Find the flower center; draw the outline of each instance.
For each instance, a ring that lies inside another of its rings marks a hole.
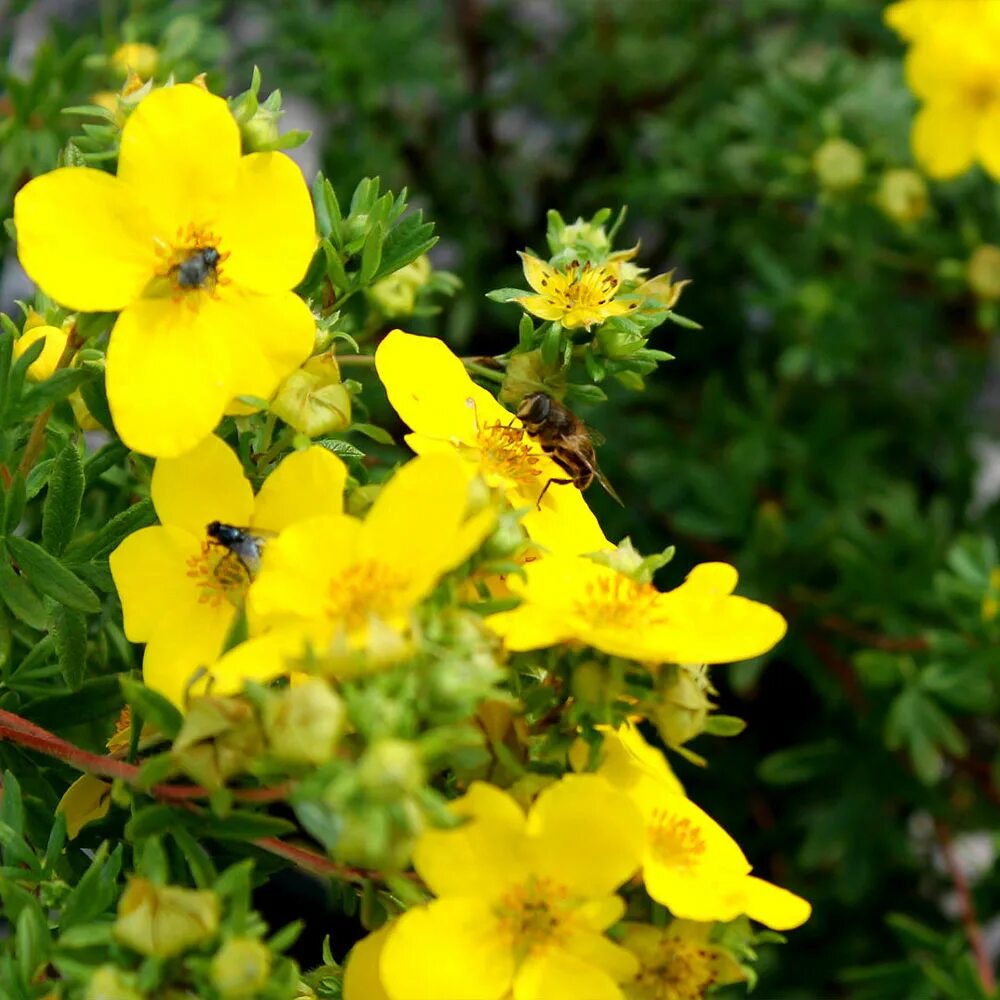
[[[214,295],[217,285],[229,283],[222,273],[221,266],[230,254],[219,250],[219,238],[206,228],[190,224],[186,227],[179,228],[172,245],[157,240],[156,253],[158,259],[157,278],[168,280],[172,295],[176,298],[202,290]]]
[[[548,295],[567,310],[577,307],[592,307],[605,305],[612,300],[618,291],[619,279],[606,267],[586,263],[582,265],[575,259],[568,267],[564,276],[564,283],[558,283],[556,287],[547,290]]]
[[[667,620],[663,612],[656,607],[656,601],[660,594],[651,584],[641,584],[621,573],[601,575],[586,584],[586,598],[576,603],[576,612],[580,617],[600,625],[621,628],[640,628],[653,623],[664,624]]]
[[[480,454],[480,463],[484,472],[491,473],[510,481],[522,488],[535,486],[541,471],[539,467],[540,455],[532,449],[527,436],[520,427],[506,426],[498,421],[491,425],[486,425],[477,429],[477,444]]]
[[[500,899],[496,909],[501,934],[520,960],[531,954],[536,954],[564,941],[574,922],[566,887],[555,883],[549,879],[531,877],[526,883],[516,886]]]
[[[371,615],[386,620],[400,611],[400,593],[407,583],[407,579],[391,568],[374,560],[369,559],[351,565],[330,584],[325,614],[332,620],[342,624],[347,632],[358,631],[366,625]]]
[[[647,829],[647,837],[650,850],[663,865],[676,867],[690,865],[700,855],[704,854],[707,846],[699,828],[688,818],[671,815],[667,810],[659,809],[654,812]]]
[[[237,607],[241,605],[250,581],[249,575],[241,560],[232,553],[221,548],[209,539],[202,542],[200,553],[188,558],[186,575],[193,580],[200,592],[198,600],[216,607],[226,600]]]
[[[674,938],[667,938],[663,943],[661,950],[652,963],[643,967],[631,988],[643,1000],[701,1000],[707,989],[715,983],[717,977],[713,968],[711,951],[706,948],[700,948]]]

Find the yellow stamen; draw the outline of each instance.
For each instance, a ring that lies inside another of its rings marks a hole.
[[[690,864],[706,851],[707,845],[698,827],[688,818],[671,815],[668,811],[660,809],[655,812],[648,827],[647,836],[650,849],[662,864],[675,867]]]
[[[650,584],[640,584],[623,574],[603,575],[586,583],[586,597],[576,604],[576,614],[600,625],[622,628],[644,627],[652,623],[664,624],[667,620],[663,612],[656,608],[656,600],[662,595]]]
[[[574,916],[568,904],[567,888],[548,879],[532,877],[525,883],[515,887],[502,897],[496,909],[501,933],[520,960],[530,954],[537,954],[553,946],[564,942],[574,923]]]
[[[630,988],[635,995],[643,1000],[701,1000],[707,989],[716,983],[718,977],[713,965],[713,951],[705,947],[700,947],[675,937],[668,937],[663,940],[659,953],[652,963],[644,966]]]
[[[217,608],[224,599],[237,606],[241,604],[249,583],[249,576],[241,561],[230,553],[209,541],[203,541],[200,553],[187,559],[187,576],[193,579],[200,590],[199,603],[207,603]]]
[[[539,486],[538,478],[541,474],[539,463],[542,457],[532,446],[531,439],[520,426],[510,424],[506,425],[499,421],[492,424],[480,425],[475,409],[474,399],[468,398],[465,403],[472,410],[477,435],[476,444],[481,468],[484,473],[498,476],[511,482],[521,489]]]

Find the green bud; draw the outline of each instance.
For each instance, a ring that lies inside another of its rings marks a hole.
[[[131,978],[112,965],[104,965],[95,969],[88,984],[87,991],[84,995],[85,1000],[143,1000],[143,995],[133,988],[131,984]]]
[[[182,728],[173,745],[172,754],[179,768],[193,780],[207,788],[214,790],[223,786],[228,778],[243,772],[262,749],[262,735],[253,709],[249,702],[242,698],[200,697],[191,702]]]
[[[534,392],[543,391],[560,399],[565,390],[566,380],[558,365],[554,367],[544,364],[540,350],[513,353],[507,364],[503,382],[499,395],[501,402],[516,406],[528,395]]]
[[[928,193],[927,186],[922,176],[914,170],[902,168],[887,170],[881,178],[875,198],[876,204],[885,215],[902,225],[914,222],[926,214],[928,207]]]
[[[267,983],[271,967],[271,952],[260,940],[253,938],[235,938],[226,942],[213,958],[210,968],[211,983],[226,1000],[238,1000],[255,996]]]
[[[856,186],[863,180],[865,169],[864,155],[859,148],[852,143],[842,138],[833,138],[825,141],[815,152],[813,158],[813,166],[820,184],[825,189],[838,192],[846,191]]]
[[[1000,247],[990,244],[980,244],[973,252],[969,259],[966,270],[966,279],[969,287],[978,298],[988,301],[1000,301]]]
[[[482,553],[488,559],[506,559],[516,554],[523,546],[527,537],[519,518],[509,513],[505,513],[499,518],[496,528],[483,544]]]
[[[143,877],[132,877],[119,902],[113,933],[117,941],[139,953],[160,958],[170,958],[213,938],[219,927],[220,900],[213,892],[170,886],[158,886]]]
[[[300,369],[288,375],[279,387],[270,407],[271,411],[291,426],[313,438],[345,429],[351,424],[351,395],[342,383],[339,366],[331,353],[310,358]]]
[[[345,708],[342,700],[323,679],[311,678],[272,695],[264,706],[264,728],[269,749],[273,755],[287,762],[297,764],[322,764],[332,757],[345,725]]]
[[[565,226],[556,236],[556,245],[553,249],[554,254],[557,249],[582,247],[593,251],[597,254],[609,252],[611,246],[609,238],[604,226],[585,221],[580,217],[573,223]]]
[[[691,667],[681,665],[672,670],[664,669],[665,686],[661,690],[661,700],[652,718],[664,740],[669,746],[679,747],[703,732],[709,710],[713,707],[708,695],[709,684],[707,674],[703,668]]]
[[[375,283],[364,294],[384,318],[404,318],[413,315],[419,290],[430,280],[432,269],[429,259],[426,255],[422,255],[407,265]]]
[[[375,798],[390,802],[407,793],[414,793],[422,787],[425,779],[424,769],[418,749],[413,743],[399,739],[388,738],[372,743],[359,762],[359,778],[361,783]]]
[[[244,153],[270,149],[275,141],[279,138],[279,130],[278,123],[282,112],[268,109],[264,105],[260,105],[248,119],[240,124],[242,143]]]

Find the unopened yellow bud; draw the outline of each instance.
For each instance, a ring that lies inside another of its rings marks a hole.
[[[271,952],[260,940],[253,938],[235,938],[226,942],[213,958],[210,968],[210,976],[213,985],[226,1000],[240,1000],[254,996],[266,985],[271,969]]]
[[[41,355],[28,367],[27,376],[29,380],[41,382],[46,380],[52,376],[67,344],[68,334],[58,327],[46,325],[35,325],[23,332],[13,345],[13,355],[15,359],[21,357],[29,347],[41,339],[45,339]]]
[[[825,141],[815,152],[813,158],[813,166],[821,186],[832,191],[846,191],[858,185],[864,177],[865,163],[863,154],[859,148],[852,143],[842,138],[833,138]]]
[[[701,733],[712,704],[707,695],[707,677],[701,669],[682,667],[677,668],[676,677],[662,693],[660,703],[654,715],[654,721],[664,741],[671,746],[680,746]]]
[[[177,955],[214,937],[219,927],[220,903],[214,892],[170,886],[158,886],[143,877],[132,877],[119,902],[113,932],[117,941],[135,951],[148,956],[167,958]]]
[[[104,965],[95,969],[88,984],[84,1000],[143,1000],[143,995],[130,985],[130,977],[114,966]]]
[[[408,741],[389,738],[374,742],[361,758],[358,774],[362,784],[379,799],[392,800],[403,794],[419,791],[425,779],[423,764],[416,746]]]
[[[111,64],[115,71],[123,78],[129,75],[130,71],[145,79],[151,78],[156,70],[159,57],[156,48],[146,43],[127,43],[120,46],[111,57]]]
[[[367,296],[385,318],[402,318],[412,315],[416,302],[417,293],[429,280],[432,270],[429,259],[425,254],[404,267],[375,283],[367,292]]]
[[[904,168],[887,170],[881,178],[875,200],[877,205],[885,215],[902,225],[914,222],[926,214],[928,207],[928,192],[926,183],[920,174],[913,170]]]
[[[238,698],[199,697],[192,701],[180,732],[174,742],[172,753],[179,767],[193,780],[207,788],[216,789],[223,786],[228,778],[245,771],[247,766],[260,754],[263,744],[262,736],[252,706],[245,700]]]
[[[270,149],[275,141],[279,138],[279,120],[281,115],[280,111],[271,110],[263,105],[259,105],[253,115],[247,121],[239,123],[244,152],[249,152]]]
[[[560,379],[561,385],[551,385],[552,377],[557,374],[547,367],[542,360],[540,350],[513,353],[507,364],[499,397],[502,402],[517,407],[528,394],[543,391],[551,395],[558,395],[565,384],[565,378]]]
[[[279,388],[270,408],[272,412],[294,428],[312,438],[344,429],[351,424],[351,395],[342,383],[339,367],[332,354],[324,354],[309,359],[302,367],[287,377]]]
[[[267,742],[272,754],[284,761],[297,764],[320,764],[329,760],[333,755],[345,725],[345,708],[342,700],[323,679],[311,678],[270,696],[264,708],[264,726]]]
[[[672,280],[674,272],[670,271],[655,277],[643,283],[635,290],[635,294],[642,296],[644,300],[642,310],[647,312],[651,311],[670,310],[676,305],[684,289],[691,279],[687,279],[676,282]]]
[[[990,244],[981,244],[974,250],[967,263],[966,278],[969,287],[978,298],[988,301],[1000,301],[1000,247]]]

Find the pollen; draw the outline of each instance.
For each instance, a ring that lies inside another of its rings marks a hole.
[[[701,1000],[709,988],[717,983],[717,977],[713,961],[713,949],[699,947],[675,937],[666,937],[654,959],[643,967],[630,989],[639,1000]]]
[[[540,953],[563,942],[573,928],[574,920],[566,888],[546,878],[532,877],[526,882],[515,887],[499,900],[496,911],[501,935],[520,958]]]
[[[401,604],[401,595],[409,580],[397,571],[381,562],[369,559],[360,561],[350,566],[330,584],[325,613],[333,621],[342,623],[347,632],[357,631],[365,626],[372,615],[387,621],[396,614]]]
[[[574,260],[567,269],[564,275],[559,275],[552,288],[547,290],[546,295],[567,311],[577,308],[597,308],[607,305],[617,292],[619,284],[618,278],[606,267],[586,263],[581,266],[580,261]]]
[[[676,816],[660,808],[655,812],[649,825],[647,835],[650,849],[660,863],[674,867],[688,865],[695,861],[706,852],[707,845],[700,829],[690,818]]]
[[[523,488],[535,486],[541,473],[540,462],[542,456],[533,448],[530,439],[520,427],[508,426],[498,422],[477,428],[477,441],[481,466],[484,472],[499,476]]]
[[[624,574],[615,573],[602,575],[586,583],[586,597],[576,605],[576,612],[583,618],[603,626],[629,629],[647,626],[652,623],[667,624],[667,619],[657,605],[660,594],[651,584],[640,584]]]
[[[193,580],[200,591],[198,601],[218,608],[225,599],[236,606],[241,604],[250,582],[247,570],[239,559],[209,541],[204,541],[198,555],[189,557],[186,561],[187,568],[186,575]]]

